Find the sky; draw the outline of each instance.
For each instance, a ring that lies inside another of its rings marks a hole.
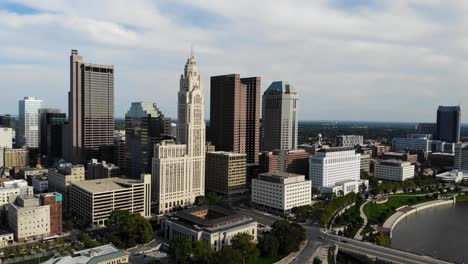
[[[0,0],[0,113],[18,114],[18,101],[25,96],[34,96],[44,100],[47,106],[67,111],[67,94],[69,90],[69,57],[71,49],[77,49],[87,63],[113,64],[115,68],[115,117],[123,117],[131,102],[142,101],[155,102],[166,115],[175,117],[180,75],[193,45],[206,98],[206,119],[209,119],[209,106],[210,76],[238,73],[243,77],[258,76],[262,77],[262,93],[273,81],[284,80],[295,86],[299,95],[299,119],[306,120],[418,121],[435,122],[437,105],[460,105],[462,109],[462,122],[468,122],[468,64],[468,1],[450,0],[314,0],[283,1],[268,0],[238,0],[234,1],[202,0],[157,1],[143,0],[89,0],[71,1],[49,0]]]

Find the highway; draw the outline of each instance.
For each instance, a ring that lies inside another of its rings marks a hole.
[[[329,234],[324,234],[324,237],[331,243],[338,245],[340,249],[351,251],[360,254],[365,254],[370,257],[372,256],[377,258],[386,260],[398,263],[417,264],[448,264],[451,262],[448,262],[432,258],[428,256],[423,256],[390,248],[383,247],[368,243]]]

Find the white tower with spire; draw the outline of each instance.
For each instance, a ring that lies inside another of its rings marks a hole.
[[[192,164],[190,167],[192,178],[191,192],[197,195],[204,195],[205,152],[205,131],[204,108],[204,98],[201,80],[192,48],[192,53],[185,66],[184,71],[180,79],[180,89],[178,95],[178,126],[177,140],[179,144],[185,144],[187,149],[188,162]]]
[[[172,141],[164,141],[156,145],[154,149],[152,180],[153,188],[152,196],[158,205],[158,214],[167,213],[178,207],[182,207],[193,204],[197,196],[204,195],[205,181],[205,132],[204,109],[204,98],[201,80],[195,58],[192,49],[192,54],[188,59],[180,79],[180,88],[178,94],[178,114],[177,137],[177,144]]]

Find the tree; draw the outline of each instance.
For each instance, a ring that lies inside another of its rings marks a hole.
[[[237,264],[242,263],[242,254],[239,252],[233,249],[232,246],[226,246],[221,250],[219,251],[215,254],[214,263],[231,264]]]
[[[192,263],[197,263],[201,264],[210,263],[212,259],[214,252],[214,251],[210,244],[206,241],[195,241],[193,244],[193,250]]]
[[[386,247],[390,246],[391,241],[389,236],[388,235],[381,232],[380,231],[377,235],[376,233],[375,240],[376,244],[382,246],[386,246]]]
[[[259,255],[259,251],[256,246],[253,242],[253,237],[250,235],[246,233],[239,233],[234,236],[232,240],[231,239],[232,248],[242,254],[242,263],[255,263],[255,262]]]
[[[195,198],[195,202],[194,203],[199,206],[207,205],[209,203],[208,199],[204,196],[200,196],[202,195],[198,196]]]
[[[146,243],[150,242],[153,238],[153,230],[152,226],[149,221],[139,214],[134,214],[133,216],[135,219],[135,230],[131,230],[134,232],[131,237],[137,237],[136,241],[139,243]]]
[[[272,225],[272,229],[271,234],[276,237],[279,242],[280,246],[279,245],[279,250],[281,254],[288,254],[298,249],[300,244],[306,239],[305,231],[303,227],[295,223],[291,223],[286,220],[278,220]]]
[[[213,205],[220,204],[220,198],[215,194],[217,193],[211,192],[207,192],[206,195],[206,199],[208,199],[210,205],[211,204]]]
[[[268,234],[266,234],[260,239],[258,247],[260,250],[262,256],[267,257],[273,257],[278,255],[278,251],[279,247],[280,244],[278,240],[275,236]]]
[[[313,260],[313,264],[322,264],[322,260],[318,257],[315,257]]]
[[[171,243],[171,249],[172,253],[175,258],[176,262],[180,264],[187,264],[191,263],[191,262],[190,258],[193,250],[192,246],[192,242],[188,239],[180,236],[177,236]]]

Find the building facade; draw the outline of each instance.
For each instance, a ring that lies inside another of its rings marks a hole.
[[[246,186],[246,154],[219,151],[214,152],[210,152],[206,154],[206,164],[205,185],[205,189],[222,195],[230,199],[240,197],[247,191]]]
[[[62,129],[67,120],[66,118],[66,114],[61,112],[57,109],[44,108],[39,110],[39,150],[42,155],[45,155],[49,158],[62,158]]]
[[[57,192],[62,194],[63,204],[63,210],[68,213],[69,211],[69,188],[73,183],[80,182],[85,180],[85,169],[83,165],[73,165],[69,163],[64,164],[60,164],[57,169],[50,169],[48,175],[48,190],[53,192]]]
[[[455,146],[454,168],[455,169],[460,171],[464,171],[468,170],[468,143],[457,143]]]
[[[335,145],[338,147],[353,147],[357,145],[362,145],[363,143],[363,136],[359,135],[340,135],[336,137],[335,141]]]
[[[164,116],[155,103],[141,102],[133,102],[125,117],[126,149],[126,175],[133,178],[138,177],[143,173],[151,173],[152,164],[152,160],[154,152],[154,145],[158,143],[162,140],[170,137],[171,131],[171,119]]]
[[[30,148],[39,148],[39,109],[44,108],[43,101],[34,97],[24,97],[24,99],[19,101],[19,114],[16,132],[16,144],[21,147],[26,146]]]
[[[24,147],[22,148],[7,148],[3,149],[4,165],[4,167],[11,168],[26,167],[29,163],[29,152],[28,148]],[[1,152],[3,150],[1,149],[0,149]]]
[[[10,180],[12,181],[8,181],[1,183],[0,184],[0,211],[2,206],[6,205],[10,202],[11,202],[10,198],[21,195],[33,195],[33,189],[30,185],[29,187],[28,184],[25,180]]]
[[[304,175],[295,174],[283,172],[271,172],[269,173],[264,173],[259,175],[258,179],[252,179],[251,196],[252,202],[272,212],[280,214],[288,214],[292,208],[311,204],[312,186],[310,181],[305,179]]]
[[[374,173],[374,177],[379,179],[391,181],[397,181],[401,182],[410,179],[414,178],[415,172],[415,166],[410,163],[411,162],[396,160],[386,160],[375,164]]]
[[[140,213],[143,217],[147,218],[151,217],[151,174],[142,174],[140,180],[121,178],[111,178],[81,181],[73,183],[70,187],[70,210],[72,214],[92,227],[102,227],[107,225],[108,218],[113,210],[125,210],[134,213]]]
[[[405,151],[412,150],[416,151],[418,150],[422,151],[427,152],[431,151],[431,143],[432,145],[431,135],[427,134],[412,134],[414,135],[410,135],[406,138],[393,138],[392,143],[392,149],[395,151]]]
[[[0,149],[7,148],[12,148],[13,144],[12,128],[4,127],[0,127]]]
[[[106,161],[99,162],[95,159],[91,159],[89,163],[87,165],[86,180],[97,179],[119,177],[121,173],[120,172],[120,168],[111,163],[107,163]]]
[[[39,199],[33,196],[21,195],[14,198],[16,200],[9,202],[8,207],[9,226],[14,235],[16,242],[24,242],[34,240],[38,240],[49,236],[51,231],[50,230],[51,219],[50,218],[50,205],[41,205]]]
[[[313,186],[322,187],[322,186],[327,187],[333,186],[337,182],[348,180],[360,180],[360,154],[357,154],[354,149],[347,147],[337,147],[335,148],[323,149],[318,151],[316,155],[310,157],[310,173],[309,173]]]
[[[213,205],[194,207],[177,212],[171,215],[166,215],[161,218],[161,230],[165,238],[172,240],[179,236],[184,237],[192,241],[207,241],[215,251],[219,251],[226,246],[231,245],[232,240],[237,234],[246,233],[253,237],[253,242],[257,241],[257,223],[252,218],[238,214],[235,210]]]
[[[460,106],[439,106],[437,113],[436,138],[436,139],[452,143],[456,143],[460,141],[460,133],[461,125],[460,127],[461,115],[461,111]]]
[[[179,206],[185,206],[193,204],[197,196],[204,195],[205,183],[205,141],[204,98],[201,79],[195,57],[192,55],[187,61],[182,75],[180,79],[180,87],[178,95],[178,109],[177,144],[173,141],[163,141],[155,146],[153,160],[153,181],[156,185],[153,189],[154,200],[157,205],[159,213],[165,213]]]
[[[272,83],[264,93],[262,99],[262,134],[261,139],[263,151],[271,151],[277,149],[284,150],[297,149],[298,133],[298,97],[296,89],[286,81],[277,81]]]
[[[77,50],[72,50],[70,58],[70,70],[69,115],[68,133],[69,135],[65,156],[66,160],[75,163],[81,163],[87,161],[92,158],[99,158],[99,146],[113,143],[114,121],[114,65],[108,65],[92,64],[83,62],[83,58],[79,55]]]
[[[260,150],[260,89],[261,81],[260,77],[240,78],[240,74],[232,74],[228,75],[216,76],[211,77],[210,124],[209,138],[215,146],[217,150],[224,151],[247,154],[247,163],[258,163],[258,157]]]
[[[0,127],[7,127],[11,128],[11,116],[10,114],[6,114],[4,115],[0,115]]]
[[[293,150],[275,150],[271,152],[265,151],[261,153],[259,163],[260,172],[268,172],[281,171],[304,175],[308,178],[309,174],[309,160],[310,154],[306,150],[302,149],[297,149]]]

